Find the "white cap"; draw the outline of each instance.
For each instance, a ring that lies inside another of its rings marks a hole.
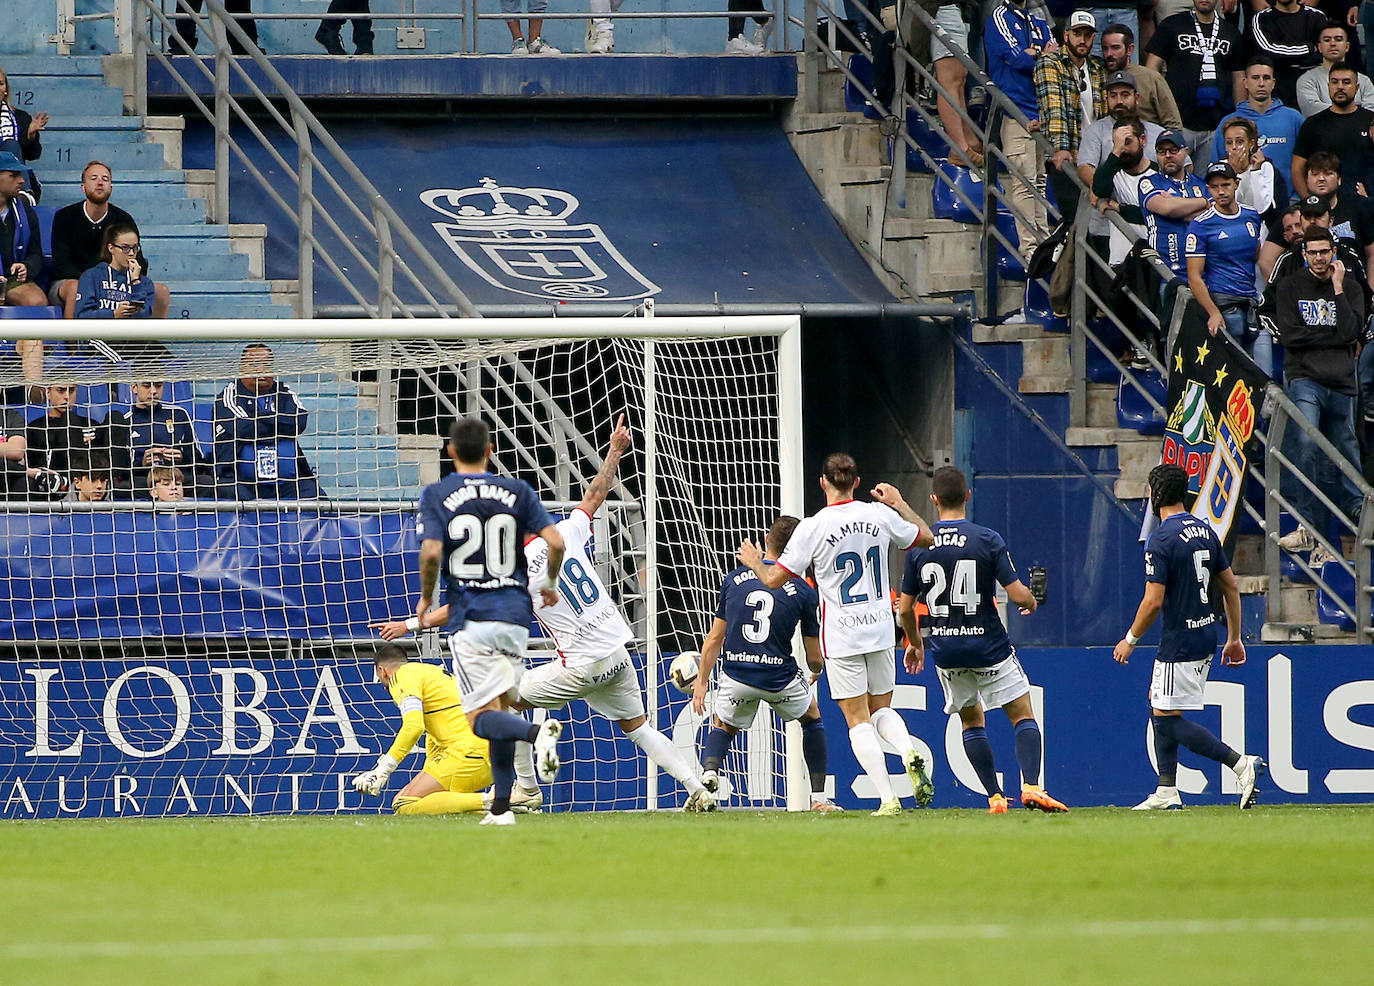
[[[1092,13],[1087,10],[1077,10],[1070,15],[1067,24],[1067,29],[1071,30],[1082,27],[1086,27],[1095,32],[1097,31],[1096,21]]]

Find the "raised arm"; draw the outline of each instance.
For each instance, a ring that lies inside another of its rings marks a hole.
[[[886,483],[878,483],[871,492],[871,496],[877,501],[891,508],[908,523],[916,525],[919,529],[917,537],[913,544],[905,547],[927,547],[933,543],[933,535],[929,526],[915,511],[896,488]]]
[[[370,623],[369,628],[376,630],[383,639],[390,641],[398,639],[410,633],[444,626],[448,620],[449,606],[445,604],[429,611],[422,617],[411,617],[405,620],[389,620]]]
[[[557,581],[562,568],[565,551],[565,544],[562,536],[555,525],[549,524],[538,533],[548,546],[548,559],[547,566],[548,576],[546,584],[540,587],[541,597],[545,606],[553,606],[558,602]]]
[[[421,542],[419,559],[420,597],[416,605],[415,616],[422,621],[428,612],[437,583],[442,556],[443,542],[436,539],[426,539]],[[560,540],[560,561],[561,559],[561,538]]]
[[[760,547],[746,539],[741,542],[737,554],[737,559],[754,573],[764,585],[771,589],[779,588],[792,577],[787,570],[778,565],[764,565],[764,553]]]
[[[578,508],[589,516],[593,516],[609,495],[621,457],[631,446],[631,433],[625,425],[625,419],[622,413],[610,436],[608,451],[602,466],[585,491]]]

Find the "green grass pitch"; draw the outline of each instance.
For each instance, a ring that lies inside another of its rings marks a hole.
[[[1087,983],[1295,984],[1370,981],[1374,946],[1374,808],[1197,808],[1167,814],[1096,808],[1053,817],[1015,811],[1001,818],[968,811],[909,812],[895,819],[727,812],[712,816],[610,814],[526,816],[512,829],[478,828],[475,818],[322,817],[9,823],[0,836],[0,981],[17,984],[154,984],[687,983]]]

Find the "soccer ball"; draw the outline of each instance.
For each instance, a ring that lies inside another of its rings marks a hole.
[[[694,688],[698,673],[700,656],[699,652],[682,652],[671,662],[669,670],[669,682],[679,691],[686,694],[691,694]]]

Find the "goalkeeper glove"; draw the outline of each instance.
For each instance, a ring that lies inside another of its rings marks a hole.
[[[388,754],[382,754],[373,769],[354,778],[352,784],[355,790],[371,795],[378,795],[384,787],[389,777],[399,765],[397,761]]]
[[[32,480],[32,484],[36,492],[49,496],[55,499],[60,498],[66,494],[69,488],[67,478],[55,470],[40,468]]]

